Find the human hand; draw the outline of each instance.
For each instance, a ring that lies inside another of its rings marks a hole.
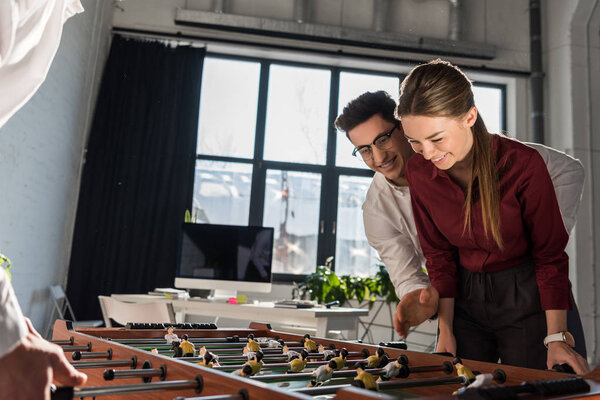
[[[547,367],[550,370],[554,365],[566,363],[572,367],[576,374],[580,375],[584,375],[590,372],[590,368],[586,360],[567,344],[563,342],[552,342],[548,344]]]
[[[440,331],[435,352],[438,353],[449,353],[456,356],[456,340],[454,334],[450,333],[444,333]]]
[[[406,294],[398,305],[394,318],[394,325],[395,329],[402,337],[406,338],[409,328],[420,324],[430,318],[438,312],[439,294],[433,286],[429,286],[423,289],[419,289]]]
[[[86,375],[76,370],[67,360],[61,348],[43,339],[33,327],[30,321],[26,319],[29,330],[28,334],[23,338],[17,347],[0,359],[0,365],[4,366],[0,377],[0,392],[3,398],[8,398],[16,400],[43,399],[50,400],[50,385],[53,381],[61,385],[70,386],[82,385],[87,379]]]

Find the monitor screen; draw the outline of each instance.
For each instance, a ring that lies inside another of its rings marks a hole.
[[[181,231],[179,253],[176,275],[175,286],[181,288],[218,289],[256,291],[270,291],[274,229],[266,227],[183,223]]]

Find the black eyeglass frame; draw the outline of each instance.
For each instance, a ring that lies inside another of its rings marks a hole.
[[[381,138],[386,137],[391,140],[391,136],[396,128],[398,128],[398,124],[395,124],[390,130],[379,135],[373,140],[372,144],[359,146],[360,147],[355,147],[352,153],[353,156],[358,157],[357,154],[361,149],[374,146],[382,150],[387,148],[382,148],[377,145],[376,142],[380,140]],[[372,149],[371,148],[371,153],[372,153]],[[361,157],[362,159],[362,154]]]

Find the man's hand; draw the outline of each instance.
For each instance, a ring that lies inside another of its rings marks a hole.
[[[0,359],[0,364],[3,370],[0,374],[0,397],[18,400],[41,399],[50,400],[50,384],[54,381],[61,385],[70,386],[82,385],[87,379],[86,375],[77,371],[67,360],[61,348],[43,339],[32,326],[29,320],[27,320],[29,332],[17,347]]]
[[[402,337],[406,338],[409,328],[420,324],[435,315],[438,311],[439,295],[436,289],[429,285],[427,288],[416,290],[405,295],[398,305],[394,318],[394,325],[395,329]]]
[[[566,363],[572,367],[576,374],[583,375],[590,373],[590,368],[586,360],[567,344],[563,342],[550,342],[548,346],[547,368],[550,369],[557,364],[562,364]]]

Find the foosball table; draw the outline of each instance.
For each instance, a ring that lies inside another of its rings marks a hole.
[[[53,400],[96,398],[118,399],[237,400],[267,399],[274,400],[324,398],[343,399],[445,398],[498,400],[524,398],[580,398],[600,395],[600,367],[583,377],[561,372],[537,370],[409,351],[398,348],[310,337],[275,331],[267,324],[252,323],[248,329],[196,329],[191,325],[174,326],[167,335],[167,325],[157,324],[129,328],[83,328],[73,329],[70,322],[57,320],[54,327],[53,342],[63,347],[65,354],[75,367],[89,375],[86,384],[80,387],[53,387]]]

